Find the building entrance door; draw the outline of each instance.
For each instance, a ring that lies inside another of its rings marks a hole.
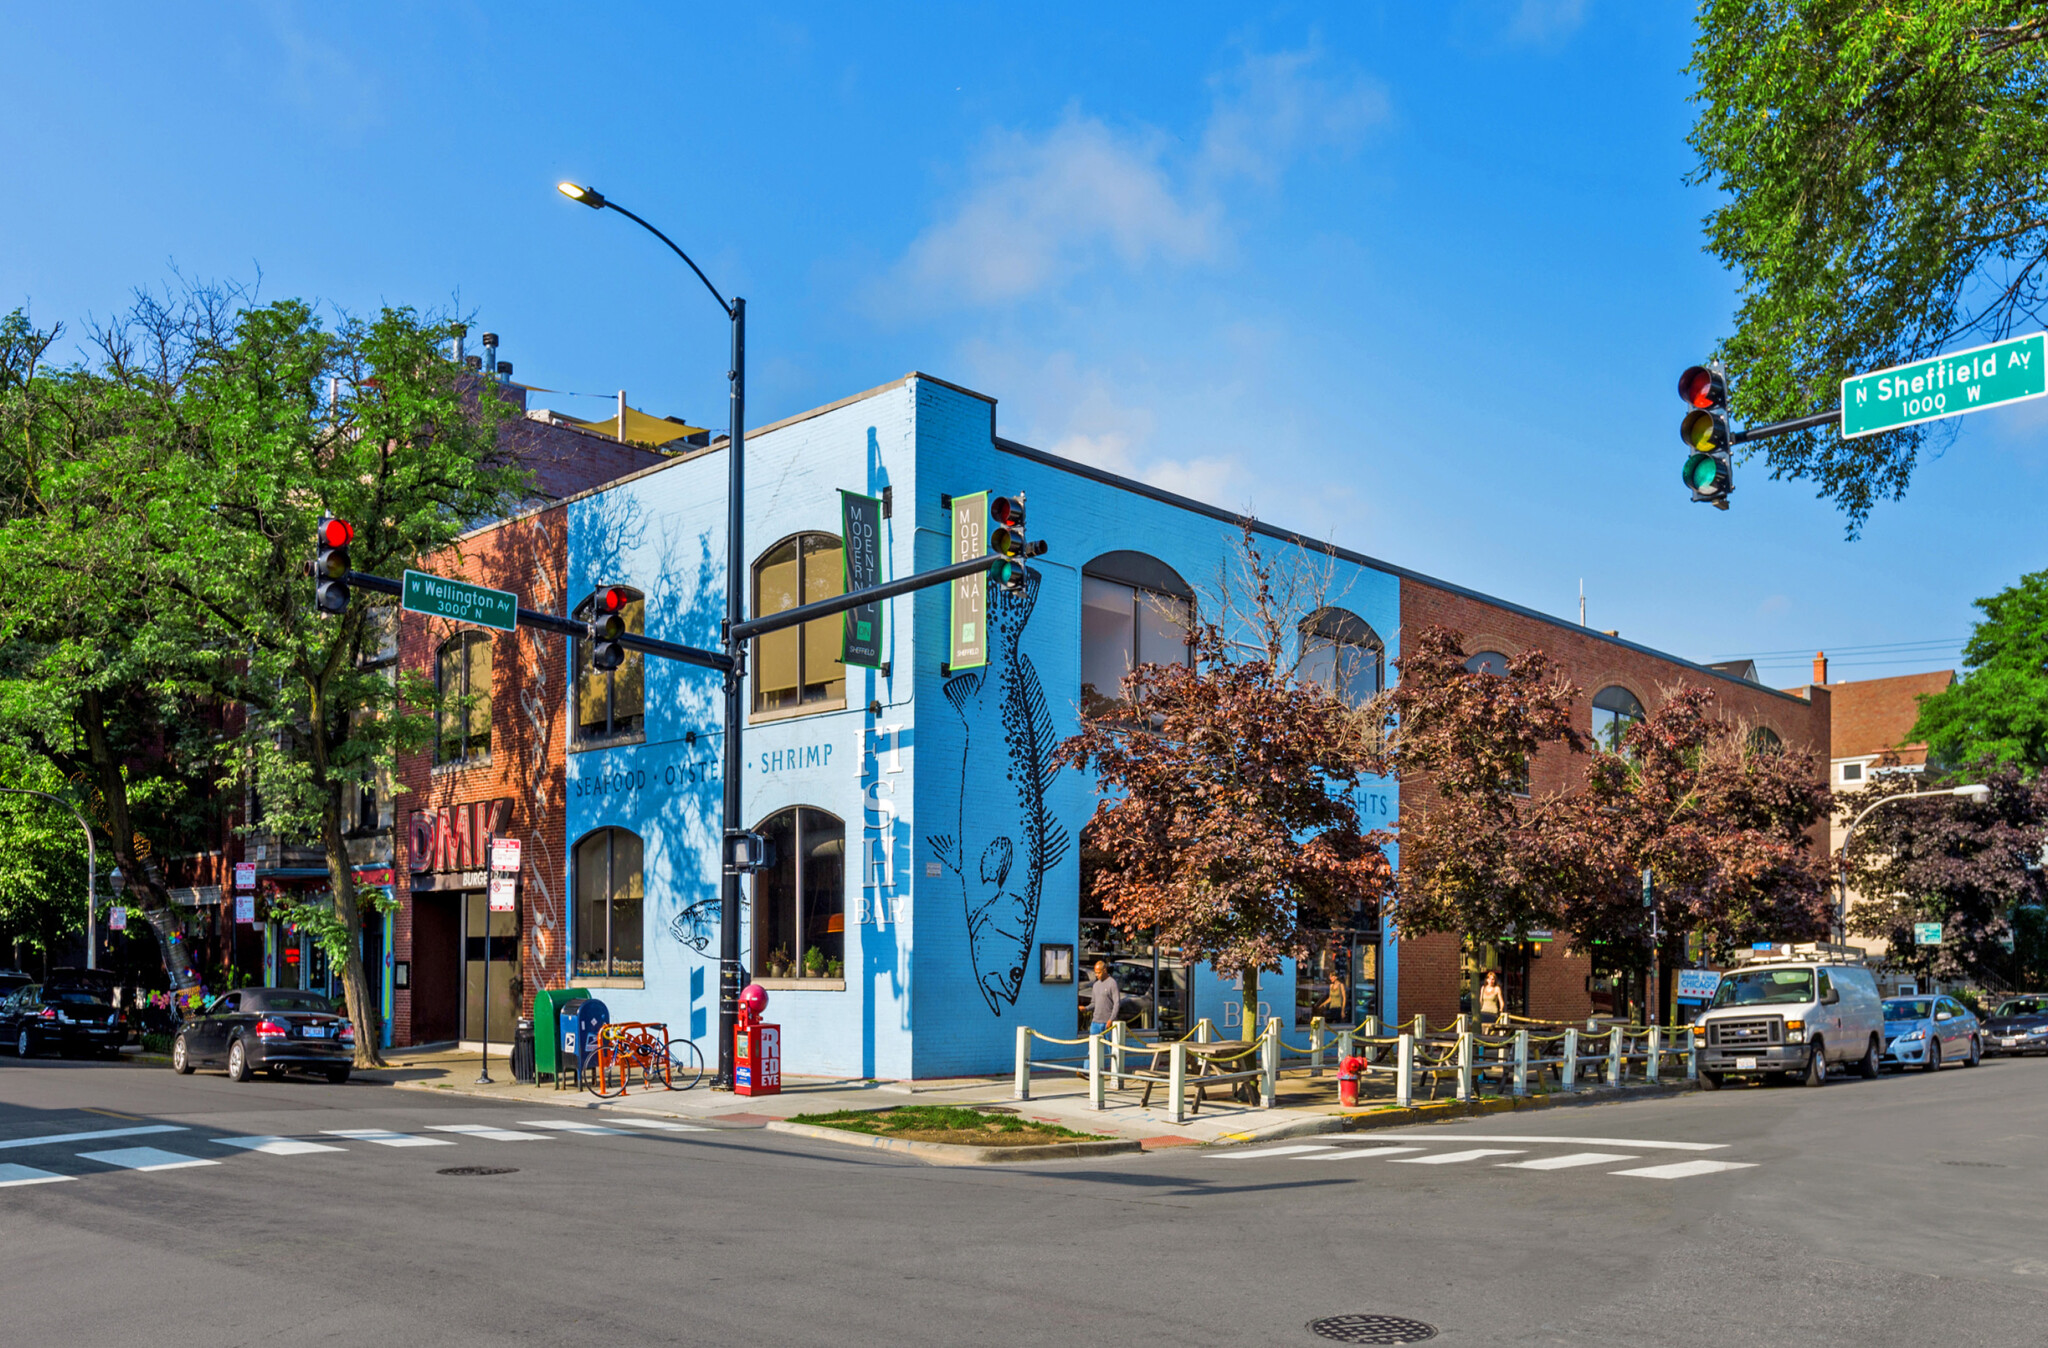
[[[464,930],[464,994],[462,1039],[483,1040],[486,1031],[485,996],[489,997],[488,1042],[511,1043],[515,1033],[512,982],[517,972],[517,929],[515,912],[488,912],[486,891],[478,890],[463,894]],[[486,973],[486,940],[489,957]]]

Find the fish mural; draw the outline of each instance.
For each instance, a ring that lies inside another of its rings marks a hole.
[[[1014,800],[993,802],[969,815],[962,792],[957,833],[926,837],[944,868],[960,879],[976,985],[995,1016],[1019,997],[1035,939],[1044,875],[1064,858],[1072,840],[1048,808],[1047,791],[1058,770],[1053,758],[1058,739],[1034,665],[1018,648],[1039,593],[1040,576],[1033,571],[1019,595],[990,587],[989,664],[947,679],[942,691],[966,726],[962,747],[962,782],[967,780],[975,731],[999,722]]]

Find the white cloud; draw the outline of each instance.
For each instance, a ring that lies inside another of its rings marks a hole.
[[[1327,79],[1315,72],[1321,57],[1312,49],[1264,55],[1249,52],[1237,69],[1209,81],[1217,96],[1203,137],[1202,158],[1210,174],[1239,174],[1270,183],[1301,153],[1319,149],[1354,150],[1367,131],[1386,118],[1390,104],[1382,85],[1350,71]]]
[[[1505,31],[1511,41],[1546,44],[1561,40],[1583,24],[1589,0],[1521,0]]]

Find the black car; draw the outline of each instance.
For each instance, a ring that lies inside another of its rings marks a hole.
[[[2048,994],[2023,994],[2005,999],[1994,1013],[1983,1021],[1983,1051],[1985,1055],[2021,1055],[2038,1052],[2048,1056]]]
[[[116,1055],[129,1034],[125,1019],[117,1009],[93,992],[83,988],[28,984],[0,998],[0,1039],[19,1056],[25,1058],[54,1048],[65,1056],[79,1054]]]
[[[203,1011],[182,1023],[172,1043],[172,1067],[181,1074],[189,1074],[202,1064],[222,1064],[232,1081],[246,1082],[258,1068],[278,1077],[291,1070],[318,1072],[337,1085],[349,1080],[355,1047],[354,1028],[326,996],[309,991],[258,987],[229,991],[207,1002]]]

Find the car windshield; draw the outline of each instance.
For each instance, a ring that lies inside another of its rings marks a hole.
[[[2009,1000],[2000,1005],[1996,1013],[2000,1017],[2028,1016],[2044,1014],[2043,1006],[2048,1006],[2048,999],[2030,998]]]
[[[1932,1002],[1926,999],[1893,999],[1884,1001],[1883,1012],[1885,1020],[1916,1020],[1929,1018],[1932,1013]]]
[[[1732,973],[1723,977],[1711,1005],[1716,1008],[1741,1005],[1779,1003],[1805,1003],[1814,1001],[1812,972],[1804,969],[1772,969]]]
[[[271,992],[252,1000],[252,1009],[261,1009],[275,1011],[328,1012],[332,1010],[331,1002],[322,995],[311,993],[279,993]]]

